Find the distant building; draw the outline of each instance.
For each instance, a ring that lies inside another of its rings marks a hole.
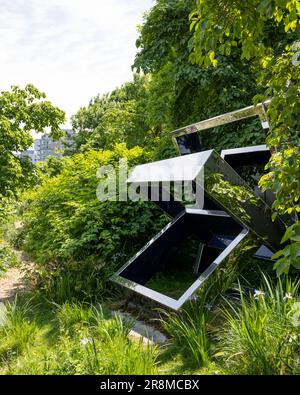
[[[34,163],[41,161],[45,161],[51,155],[57,158],[61,158],[66,150],[66,154],[74,152],[75,147],[74,138],[75,134],[73,130],[69,129],[63,129],[65,135],[61,139],[57,140],[53,140],[48,134],[44,134],[39,138],[35,139],[34,144],[34,149],[27,150],[20,153],[15,153],[19,158],[28,157],[31,162]]]
[[[28,158],[32,163],[36,163],[37,159],[35,150],[27,150],[17,154],[18,157],[21,158]]]
[[[35,139],[34,145],[34,149],[36,153],[37,161],[44,161],[51,155],[58,158],[62,156],[62,150],[63,148],[61,140],[54,141],[53,139],[46,134],[45,134],[40,137],[42,138]]]
[[[70,129],[64,129],[65,136],[58,140],[54,140],[46,134],[42,135],[41,138],[35,140],[34,149],[36,153],[37,161],[44,161],[51,155],[58,158],[63,156],[63,151],[66,149],[71,152],[74,148],[74,137],[75,133]]]

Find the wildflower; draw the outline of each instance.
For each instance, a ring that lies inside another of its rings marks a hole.
[[[81,339],[80,343],[81,347],[84,347],[82,348],[86,347],[87,344],[92,342],[92,339],[90,338],[83,338],[84,339]]]
[[[257,299],[262,296],[263,298],[265,294],[265,293],[259,290],[255,290],[254,294],[254,298]]]
[[[206,303],[205,306],[205,308],[209,311],[212,309],[213,305],[208,303]]]
[[[292,294],[288,293],[287,292],[283,298],[284,301],[289,299],[293,299],[293,298]]]
[[[290,335],[288,339],[289,343],[293,343],[297,341],[298,337],[298,336],[294,334],[295,335]]]

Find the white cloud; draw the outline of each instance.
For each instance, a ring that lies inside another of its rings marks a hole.
[[[66,111],[68,118],[81,107],[87,104],[91,97],[110,90],[131,78],[131,67],[136,52],[135,43],[137,36],[136,27],[142,20],[142,14],[153,5],[153,0],[0,0],[0,90],[8,89],[12,85],[18,85],[23,86],[27,83],[32,83],[41,90],[46,92],[47,96],[53,103]]]

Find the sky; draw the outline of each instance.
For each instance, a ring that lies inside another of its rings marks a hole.
[[[88,105],[90,99],[96,95],[110,91],[133,77],[131,67],[137,50],[135,46],[135,42],[138,36],[137,27],[142,21],[143,13],[151,8],[154,4],[153,0],[0,0],[0,91],[10,89],[11,85],[18,85],[23,88],[27,83],[32,83],[40,90],[46,93],[48,99],[66,112],[68,120],[64,127],[70,127],[70,116],[78,111],[80,107]]]

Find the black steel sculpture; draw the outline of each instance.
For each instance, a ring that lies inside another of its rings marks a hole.
[[[138,188],[152,200],[171,217],[171,221],[112,277],[112,280],[171,309],[178,310],[192,297],[206,280],[221,266],[226,267],[234,255],[245,247],[245,243],[251,244],[255,258],[271,260],[272,252],[278,248],[286,226],[279,218],[273,223],[270,206],[272,196],[265,197],[256,187],[251,187],[238,173],[239,166],[266,163],[270,156],[269,150],[264,146],[246,147],[223,151],[220,156],[215,150],[202,151],[197,132],[217,126],[253,116],[259,116],[264,129],[269,128],[264,108],[268,102],[207,120],[172,132],[174,140],[182,156],[135,167],[126,182]],[[174,297],[154,289],[149,285],[154,277],[161,273],[171,273],[175,265],[178,269],[179,281],[181,276],[188,280],[185,284],[186,288]],[[194,200],[188,202],[176,200],[176,186],[189,185]],[[189,172],[182,171],[183,168],[189,168]]]

